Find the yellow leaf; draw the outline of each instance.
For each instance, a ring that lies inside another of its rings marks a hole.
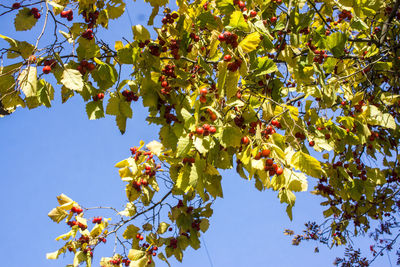
[[[245,54],[255,50],[260,42],[261,41],[260,36],[260,34],[256,32],[254,32],[245,37],[240,43],[239,46]]]
[[[64,219],[69,214],[66,211],[59,207],[56,207],[48,213],[48,216],[54,221],[58,223]]]

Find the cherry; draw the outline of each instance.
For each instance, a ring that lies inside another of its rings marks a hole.
[[[48,74],[51,72],[51,66],[47,65],[49,66],[44,66],[43,69],[43,73]]]

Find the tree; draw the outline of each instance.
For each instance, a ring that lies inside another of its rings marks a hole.
[[[90,225],[84,215],[90,211],[63,194],[57,197],[59,205],[48,214],[55,222],[68,224],[72,230],[56,239],[65,241],[60,249],[46,256],[54,260],[67,251],[74,252],[73,267],[83,262],[90,266],[94,249],[112,235],[119,241],[122,251],[101,259],[101,266],[154,266],[153,256],[165,261],[173,255],[181,261],[186,247],[200,248],[200,233],[207,230],[214,200],[223,196],[219,170],[235,168],[241,178],[255,181],[255,188],[261,191],[271,189],[276,191],[290,218],[296,198],[294,192],[308,191],[308,176],[319,181],[313,193],[327,199],[320,204],[327,207],[323,224],[307,223],[305,233],[294,237],[293,244],[297,245],[303,240],[315,240],[331,246],[348,244],[352,237],[371,232],[378,245],[370,247],[374,257],[386,249],[391,250],[399,234],[390,240],[382,237],[398,229],[397,213],[400,206],[398,152],[399,128],[399,73],[400,61],[399,40],[400,2],[366,1],[249,1],[223,0],[190,2],[178,0],[178,11],[171,11],[167,1],[149,1],[153,9],[147,24],[152,26],[157,14],[162,13],[161,26],[151,34],[143,25],[132,26],[134,39],[106,43],[98,37],[102,28],[107,28],[109,20],[119,18],[125,11],[124,0],[43,1],[14,3],[10,6],[2,5],[1,15],[15,13],[15,31],[28,31],[41,21],[38,39],[31,43],[0,35],[10,46],[0,49],[4,64],[0,70],[0,114],[7,117],[18,108],[51,107],[55,91],[53,84],[60,84],[63,103],[75,95],[80,95],[86,103],[87,116],[91,120],[113,115],[121,133],[125,133],[127,120],[133,117],[131,106],[132,101],[140,101],[148,110],[147,122],[160,125],[159,140],[131,148],[132,156],[116,164],[121,178],[126,184],[127,207],[121,211],[111,207],[119,221],[112,225],[107,218],[95,217]],[[367,260],[349,245],[347,256],[335,262],[343,266],[367,266],[375,259]],[[51,41],[41,47],[39,42],[44,35]],[[129,77],[120,77],[125,70],[131,71]],[[377,231],[371,230],[374,224],[380,225]]]

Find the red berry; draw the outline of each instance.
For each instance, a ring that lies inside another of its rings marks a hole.
[[[221,33],[218,37],[218,38],[220,42],[224,42],[225,40],[225,35]]]
[[[275,17],[271,17],[270,20],[271,23],[275,23],[277,21],[277,17],[273,16]]]
[[[202,95],[206,95],[208,93],[208,89],[207,88],[203,88],[200,90],[200,94]]]
[[[250,12],[250,16],[253,17],[255,17],[257,14],[257,12],[253,10]]]
[[[17,2],[15,3],[13,3],[12,8],[13,9],[19,9],[21,6],[21,4]]]
[[[103,99],[104,97],[104,93],[99,93],[97,96],[99,100]]]
[[[215,134],[216,132],[216,128],[213,126],[211,126],[209,130],[210,134]]]
[[[66,18],[68,15],[69,13],[70,12],[65,10],[61,12],[60,15],[61,17]]]
[[[241,143],[245,145],[247,145],[249,142],[249,140],[247,136],[245,136],[241,138]]]
[[[33,15],[35,19],[39,19],[41,16],[41,14],[39,13],[34,13]]]
[[[167,81],[163,81],[161,84],[162,88],[163,86],[164,88],[168,86],[168,82]]]
[[[262,150],[262,156],[264,157],[268,157],[270,154],[270,150],[269,149],[266,149]]]
[[[44,66],[43,69],[43,73],[48,74],[51,72],[51,66]]]
[[[309,144],[312,148],[315,144],[315,141],[310,141]]]
[[[205,103],[207,102],[207,99],[205,95],[201,95],[199,101],[200,99],[200,102],[204,104]]]
[[[246,6],[245,3],[243,1],[239,1],[238,5],[240,9],[246,8],[244,7]]]
[[[210,125],[209,124],[205,124],[204,123],[203,128],[205,131],[209,131],[210,129]]]
[[[232,58],[231,55],[225,55],[224,57],[224,61],[228,62],[231,61]]]
[[[282,174],[283,172],[283,168],[279,167],[276,169],[276,173],[278,176]]]
[[[199,135],[203,135],[204,131],[204,128],[203,127],[199,127],[196,129],[196,133]]]

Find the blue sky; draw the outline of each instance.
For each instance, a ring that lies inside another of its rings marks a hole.
[[[0,205],[2,212],[0,227],[3,231],[0,246],[2,265],[11,267],[28,266],[63,266],[72,262],[72,256],[67,254],[66,258],[55,261],[46,260],[45,253],[54,251],[62,245],[53,239],[68,230],[67,226],[54,223],[47,217],[47,213],[57,204],[56,197],[62,192],[86,207],[102,205],[121,208],[125,201],[124,184],[120,179],[114,164],[130,155],[129,147],[139,144],[140,140],[147,142],[157,139],[157,127],[148,125],[145,121],[146,110],[141,107],[139,102],[133,104],[134,118],[128,121],[126,135],[120,134],[112,117],[90,122],[86,116],[84,102],[78,97],[72,98],[66,104],[62,104],[59,96],[60,88],[56,86],[56,98],[52,109],[40,108],[33,110],[20,109],[10,116],[0,119],[0,151],[2,155],[0,163],[2,177],[0,181]],[[298,193],[296,205],[293,210],[294,220],[290,221],[285,212],[285,206],[280,204],[274,192],[270,191],[260,192],[255,189],[252,181],[248,182],[239,177],[234,171],[224,171],[223,178],[224,199],[216,200],[210,228],[204,236],[204,240],[211,258],[212,266],[203,245],[198,251],[188,249],[181,264],[172,260],[172,266],[211,266],[217,267],[266,266],[288,267],[297,266],[331,266],[335,256],[343,256],[343,247],[333,250],[320,246],[320,253],[313,253],[316,243],[304,243],[298,247],[291,246],[291,238],[283,235],[284,228],[301,231],[305,222],[309,220],[321,221],[322,210],[319,204],[320,199],[308,193]],[[124,36],[131,39],[130,22],[126,14],[120,21],[112,23],[109,31],[103,33],[111,40],[120,40]],[[151,10],[140,2],[135,3],[128,1],[133,24],[146,24],[145,15]],[[112,239],[107,244],[96,250],[94,266],[98,266],[99,256],[110,256],[112,252]],[[1,27],[0,34],[14,36],[10,22],[11,16],[0,17],[0,23],[11,27]],[[367,239],[357,239],[356,245],[367,251],[371,242]],[[376,261],[376,266],[390,266],[387,255]],[[19,33],[17,39],[24,40],[27,33]],[[6,43],[0,40],[0,47],[5,47]],[[167,265],[157,260],[158,266]],[[104,215],[93,213],[93,216]]]

